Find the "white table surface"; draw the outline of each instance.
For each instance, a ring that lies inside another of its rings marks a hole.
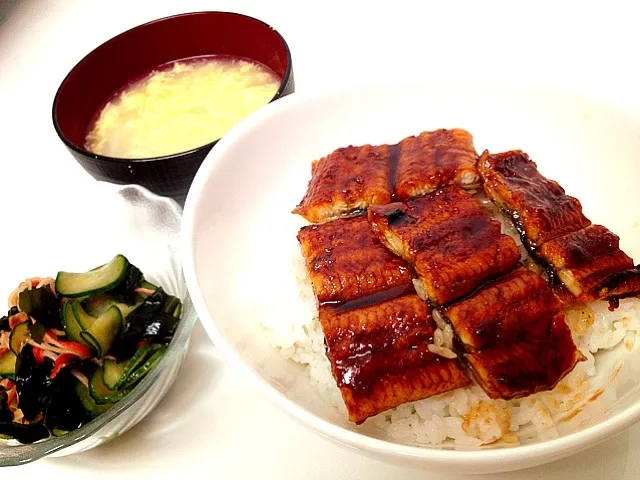
[[[571,89],[606,98],[640,112],[640,73],[637,64],[640,29],[631,3],[604,2],[588,6],[565,2],[412,2],[397,0],[384,3],[324,0],[319,2],[239,0],[102,1],[86,0],[0,0],[0,209],[16,208],[19,182],[25,182],[25,194],[50,181],[63,187],[92,180],[72,159],[54,133],[50,113],[54,92],[68,70],[92,48],[129,27],[166,15],[196,10],[229,10],[253,15],[273,25],[288,41],[292,52],[297,90],[307,92],[364,81],[409,77],[482,78]],[[44,460],[21,467],[13,473],[24,478],[106,479],[194,477],[284,479],[415,479],[450,480],[462,478],[409,469],[372,460],[315,435],[268,403],[243,377],[226,366],[198,324],[182,375],[157,409],[140,424],[115,442],[76,456]],[[636,427],[608,442],[576,456],[546,466],[515,473],[477,477],[507,480],[640,479],[640,427]],[[0,276],[3,257],[11,253],[0,252]],[[2,225],[4,235],[10,226]]]

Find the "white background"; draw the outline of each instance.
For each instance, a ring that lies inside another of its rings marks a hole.
[[[185,1],[0,0],[0,212],[18,211],[20,196],[72,186],[76,182],[92,181],[65,150],[51,126],[51,104],[58,85],[73,65],[98,44],[130,27],[165,15],[200,10],[230,10],[255,16],[274,26],[287,40],[292,51],[297,91],[310,92],[354,83],[401,78],[460,78],[554,86],[599,96],[640,112],[640,26],[633,2],[468,2],[394,1],[382,3],[346,1]],[[36,478],[95,479],[203,477],[279,479],[411,479],[454,480],[468,477],[431,474],[379,462],[339,447],[299,426],[267,402],[237,373],[226,367],[198,325],[183,373],[163,403],[143,422],[117,441],[86,453],[66,458],[45,460],[2,473]],[[640,477],[640,426],[575,457],[543,467],[510,474],[475,477],[503,480],[564,479],[634,480]],[[18,225],[1,225],[0,236],[19,230]],[[0,276],[5,256],[12,254],[0,251]]]

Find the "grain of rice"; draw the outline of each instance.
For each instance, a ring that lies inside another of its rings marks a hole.
[[[454,337],[452,328],[448,323],[444,328],[442,332],[443,332],[443,346],[450,349],[453,349],[453,339]]]
[[[433,309],[432,314],[432,316],[436,324],[439,329],[443,329],[445,328],[447,324],[444,318],[438,309]]]
[[[443,340],[443,334],[441,329],[437,328],[434,332],[433,339],[433,345],[440,347],[443,346],[444,341]]]
[[[449,409],[450,415],[455,416],[463,416],[468,414],[470,410],[474,405],[470,405],[469,399],[469,394],[467,389],[456,389],[453,393],[453,397]]]
[[[419,279],[415,278],[412,281],[415,290],[417,294],[421,299],[425,301],[429,301],[429,299],[425,288],[423,284]]]
[[[457,358],[457,354],[448,348],[443,347],[432,344],[428,344],[428,350],[432,353],[445,358],[450,359]]]

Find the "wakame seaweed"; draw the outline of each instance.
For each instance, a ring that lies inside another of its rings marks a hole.
[[[128,265],[125,279],[114,288],[111,292],[113,297],[129,305],[133,305],[136,300],[136,290],[140,285],[144,278],[142,272],[137,267],[132,264]]]
[[[60,301],[47,285],[38,288],[23,290],[19,295],[19,303],[20,310],[26,313],[37,320],[41,324],[48,328],[60,328]]]
[[[0,423],[5,422],[11,422],[13,419],[13,414],[9,408],[8,403],[8,395],[5,389],[0,389]]]
[[[38,364],[34,359],[32,345],[24,345],[16,362],[16,370],[15,381],[21,409],[25,418],[29,421],[34,420],[38,414],[45,411],[51,396],[51,391],[50,387],[52,382],[47,373],[51,370],[51,363],[48,359],[43,364]]]
[[[41,421],[29,424],[22,424],[11,422],[4,422],[0,423],[0,434],[16,439],[19,442],[23,444],[29,444],[45,438],[49,438],[50,434],[48,430]]]
[[[68,371],[63,371],[54,380],[51,387],[51,400],[47,407],[45,417],[45,426],[52,432],[56,430],[66,432],[77,429],[84,423],[90,419],[75,391],[75,385],[77,381],[73,375]]]
[[[125,324],[118,343],[110,353],[120,361],[132,355],[137,348],[137,344],[142,340],[151,339],[154,343],[169,344],[174,333],[179,319],[164,311],[165,303],[168,297],[161,287],[151,295],[126,318]]]

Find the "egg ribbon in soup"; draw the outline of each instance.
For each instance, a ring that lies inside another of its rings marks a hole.
[[[174,154],[193,149],[219,139],[241,120],[271,101],[279,88],[281,80],[272,70],[262,64],[244,59],[231,57],[209,57],[173,62],[165,68],[159,69],[128,86],[114,96],[104,107],[91,126],[86,137],[85,147],[93,153],[123,159],[140,159]]]

